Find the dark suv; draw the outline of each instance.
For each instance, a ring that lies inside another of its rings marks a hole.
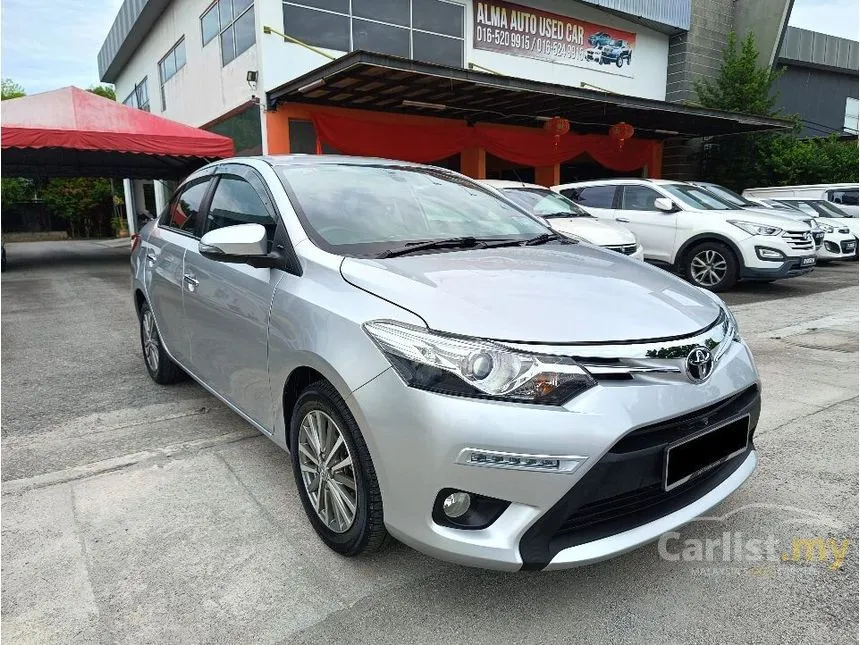
[[[632,55],[632,50],[625,41],[619,39],[612,41],[602,47],[600,64],[607,64],[614,61],[619,68],[626,59],[629,66]]]
[[[598,32],[593,34],[588,37],[588,41],[592,47],[597,47],[599,48],[612,43],[612,38],[608,33],[604,32]]]

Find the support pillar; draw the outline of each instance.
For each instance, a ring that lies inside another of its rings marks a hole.
[[[549,187],[560,184],[560,164],[555,164],[551,166],[535,167],[535,183],[544,186]]]
[[[138,219],[136,214],[135,193],[133,186],[133,180],[127,179],[123,179],[123,186],[125,207],[129,233],[132,235],[138,233]]]
[[[470,147],[463,150],[461,154],[461,173],[475,179],[486,179],[486,151],[482,148],[474,147]]]

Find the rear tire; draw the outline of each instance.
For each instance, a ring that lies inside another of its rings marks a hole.
[[[739,269],[737,260],[732,250],[724,244],[717,242],[705,242],[690,249],[685,256],[682,269],[685,278],[693,284],[714,292],[721,292],[731,288],[738,282]]]
[[[158,384],[167,385],[183,380],[186,376],[184,372],[169,356],[164,348],[160,338],[153,313],[148,303],[144,302],[141,307],[140,314],[140,335],[144,361],[150,377]]]
[[[621,68],[623,64],[624,61],[622,57],[619,56],[616,60],[616,63],[617,67]]]
[[[357,423],[342,398],[329,382],[321,380],[307,386],[299,396],[290,419],[290,451],[295,481],[305,512],[313,528],[324,543],[339,554],[350,557],[374,552],[384,544],[388,534],[384,525],[382,498],[371,457]]]

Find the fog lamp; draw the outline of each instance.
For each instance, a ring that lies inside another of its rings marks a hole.
[[[471,502],[471,498],[469,494],[464,492],[454,492],[446,497],[443,502],[442,507],[443,513],[449,518],[456,518],[465,514],[469,509]]]

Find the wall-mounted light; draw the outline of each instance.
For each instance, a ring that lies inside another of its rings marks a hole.
[[[258,77],[258,72],[255,70],[249,70],[246,74],[246,80],[251,90],[254,91],[256,90]]]

